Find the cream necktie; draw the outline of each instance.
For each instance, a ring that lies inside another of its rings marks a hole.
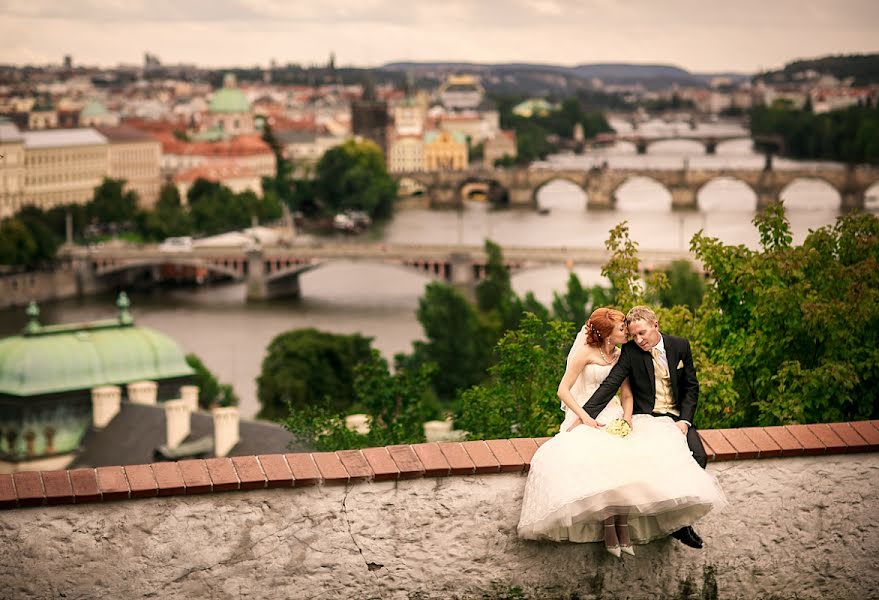
[[[655,345],[650,351],[655,367],[664,375],[668,373],[667,368],[664,367],[661,360],[661,354],[660,349]]]

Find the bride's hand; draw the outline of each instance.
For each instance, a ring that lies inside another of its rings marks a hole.
[[[569,432],[581,425],[585,425],[594,428],[600,428],[605,426],[600,424],[594,419],[587,416],[586,420],[584,421],[579,417],[576,418],[572,424],[568,427],[567,431]]]

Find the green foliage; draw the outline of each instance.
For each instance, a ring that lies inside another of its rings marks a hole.
[[[553,316],[556,320],[569,322],[578,326],[586,321],[591,313],[597,308],[603,306],[608,306],[612,304],[612,295],[611,290],[597,285],[589,289],[584,287],[575,273],[571,271],[566,287],[564,295],[554,291],[552,305]]]
[[[680,305],[686,306],[694,312],[701,304],[705,289],[703,277],[693,269],[693,265],[687,260],[677,260],[664,270],[669,286],[659,291],[659,300],[663,307],[669,308]]]
[[[359,142],[350,140],[344,144],[335,147],[324,153],[317,165],[314,187],[320,201],[329,213],[335,213],[347,210],[362,210],[374,217],[386,217],[391,215],[393,202],[397,195],[396,183],[387,172],[382,151],[374,143],[367,141]]]
[[[176,186],[167,182],[161,189],[159,198],[153,210],[146,213],[142,229],[146,237],[153,240],[162,240],[168,237],[189,235],[192,231],[192,224],[189,214],[183,206]]]
[[[38,207],[29,205],[22,208],[10,219],[6,219],[0,227],[0,264],[23,266],[33,268],[52,260],[62,239],[51,228],[45,213]]]
[[[260,222],[279,218],[281,214],[281,206],[276,196],[267,194],[261,198],[251,191],[247,190],[237,194],[222,184],[198,178],[187,192],[190,215],[194,229],[200,233],[215,234],[231,230],[249,227],[254,216]]]
[[[835,160],[849,163],[879,163],[879,111],[870,106],[856,106],[820,114],[815,114],[809,110],[798,110],[783,105],[770,107],[756,107],[751,111],[750,120],[751,133],[755,136],[780,136],[784,141],[783,153],[794,158]]]
[[[493,341],[490,329],[475,309],[460,292],[448,285],[436,282],[426,285],[424,296],[419,300],[417,317],[423,328],[426,341],[417,341],[413,344],[414,352],[408,363],[411,367],[429,363],[437,364],[438,369],[433,376],[433,386],[440,399],[451,400],[458,390],[464,389],[482,380],[491,359],[491,345]]]
[[[664,272],[655,272],[647,276],[646,280],[640,276],[640,262],[637,255],[638,244],[630,239],[627,222],[624,221],[610,230],[608,239],[605,244],[607,250],[611,253],[611,257],[603,267],[601,273],[611,281],[611,289],[607,297],[608,302],[602,306],[613,306],[625,312],[634,305],[654,303],[658,297],[668,286],[668,280]]]
[[[190,353],[185,358],[187,363],[195,372],[193,384],[199,387],[199,406],[204,409],[208,409],[218,406],[237,406],[240,401],[230,384],[220,384],[215,375],[208,369],[197,355]]]
[[[262,139],[270,146],[275,157],[276,173],[275,177],[263,177],[262,186],[265,194],[271,193],[275,195],[278,200],[286,204],[292,208],[296,208],[294,201],[294,182],[293,178],[294,164],[284,156],[283,148],[275,136],[270,125],[267,121],[263,127]]]
[[[813,71],[831,75],[839,79],[854,78],[853,86],[861,86],[879,83],[879,53],[871,54],[834,55],[817,58],[799,60],[786,64],[782,70],[764,73],[760,75],[771,81],[775,81],[778,75],[782,75],[786,80],[791,81],[798,75],[808,71]]]
[[[489,380],[466,390],[460,395],[455,422],[457,428],[466,430],[472,439],[489,439],[515,437],[539,437],[552,435],[557,431],[561,418],[556,390],[565,370],[566,358],[572,339],[571,324],[552,321],[547,322],[530,313],[526,313],[517,329],[506,333],[496,346],[497,363],[489,368]]]
[[[37,244],[26,225],[18,218],[8,218],[0,222],[0,264],[9,265],[29,265],[34,262],[37,251]]]
[[[477,307],[487,321],[495,323],[495,339],[499,338],[503,332],[517,325],[521,312],[520,303],[512,288],[509,270],[503,261],[502,251],[500,246],[490,240],[485,240],[484,246],[487,256],[484,277],[476,286]]]
[[[298,410],[308,406],[321,406],[334,413],[349,409],[354,403],[355,395],[353,385],[355,367],[370,356],[371,339],[358,335],[337,335],[310,328],[285,332],[275,337],[269,345],[258,378],[258,397],[262,407],[259,416],[266,419],[278,419],[286,416],[289,410]]]
[[[526,98],[518,97],[496,97],[502,127],[516,131],[517,152],[515,163],[524,164],[543,159],[549,154],[557,151],[560,147],[557,141],[573,139],[573,133],[576,125],[580,124],[587,139],[594,137],[600,133],[613,131],[601,112],[585,110],[582,98],[570,97],[564,100],[557,110],[550,111],[544,115],[534,115],[528,118],[515,115],[512,111],[513,107]],[[508,161],[501,159],[501,166],[509,166]]]
[[[712,426],[765,425],[852,420],[877,417],[875,398],[879,397],[879,250],[879,219],[872,215],[854,214],[841,217],[836,224],[810,232],[802,246],[791,246],[790,230],[781,207],[777,205],[756,216],[755,224],[760,231],[762,251],[752,251],[740,246],[725,246],[715,239],[696,234],[690,246],[712,275],[695,329],[703,361],[724,366],[713,373],[721,375],[706,388],[703,384],[700,423]]]
[[[344,414],[319,406],[309,406],[299,410],[292,410],[283,423],[299,440],[322,451],[416,443],[424,442],[423,423],[439,415],[439,409],[430,387],[432,365],[423,365],[417,370],[399,369],[393,374],[389,373],[388,365],[377,350],[372,350],[369,359],[355,367],[354,389],[358,407],[368,415],[369,433],[361,434],[347,428]]]
[[[101,184],[95,188],[93,199],[87,206],[87,212],[90,219],[100,224],[121,224],[133,222],[136,216],[138,200],[137,193],[131,190],[124,191],[125,180],[108,178],[104,178]]]

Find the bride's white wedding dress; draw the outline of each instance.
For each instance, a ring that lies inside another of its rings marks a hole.
[[[518,532],[521,538],[579,542],[595,542],[603,540],[603,520],[612,515],[627,514],[632,543],[646,543],[694,522],[715,508],[727,503],[713,476],[702,469],[693,459],[684,436],[670,418],[647,415],[633,415],[633,432],[625,438],[615,437],[602,430],[582,425],[568,433],[567,428],[577,419],[573,411],[567,410],[559,433],[540,447],[532,459],[524,494]],[[588,364],[572,388],[572,395],[579,404],[585,403],[611,370],[611,366]],[[606,424],[623,415],[619,400],[615,397],[596,419],[600,423]]]

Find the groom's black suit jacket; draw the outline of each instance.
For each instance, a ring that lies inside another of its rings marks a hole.
[[[628,378],[633,396],[633,414],[648,414],[653,413],[656,393],[654,367],[652,355],[644,351],[632,340],[624,344],[617,363],[583,407],[587,414],[595,418],[613,397],[624,381]],[[672,393],[676,407],[680,412],[680,419],[693,424],[694,415],[698,398],[699,386],[688,340],[684,338],[662,334],[670,375]]]

